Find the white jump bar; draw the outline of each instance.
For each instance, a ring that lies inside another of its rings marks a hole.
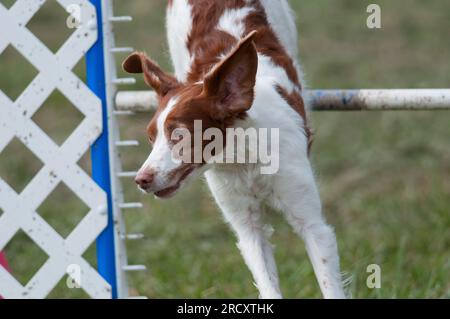
[[[116,109],[122,111],[144,112],[148,112],[155,111],[158,104],[158,99],[156,94],[152,91],[119,91],[116,96]]]
[[[360,90],[306,90],[306,98],[310,103],[312,109],[316,111],[360,111],[365,110],[369,111],[390,110],[450,110],[450,89],[364,89]],[[155,111],[158,101],[156,94],[151,91],[120,91],[116,97],[116,109],[120,111],[147,112]]]

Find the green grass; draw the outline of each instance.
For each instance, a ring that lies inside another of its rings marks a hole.
[[[354,298],[450,298],[450,195],[450,112],[353,113],[316,113],[312,115],[316,135],[312,158],[321,188],[325,216],[336,229],[343,269],[354,277],[349,289]],[[383,29],[370,31],[365,27],[367,1],[341,0],[291,1],[298,16],[301,57],[309,87],[320,88],[421,88],[450,86],[450,44],[448,40],[450,2],[443,0],[378,1],[383,11]],[[127,214],[126,222],[129,232],[144,232],[147,239],[127,245],[130,262],[146,264],[150,270],[144,274],[132,274],[130,281],[133,291],[154,298],[192,297],[217,298],[251,298],[257,296],[251,277],[238,252],[233,235],[223,221],[202,181],[197,181],[171,201],[163,202],[141,195],[130,181],[125,183],[126,195],[129,200],[142,200],[147,208],[141,213],[135,212]],[[283,293],[287,298],[319,298],[320,293],[302,242],[291,231],[279,214],[269,212],[267,217],[276,229],[273,237]],[[128,2],[116,2],[116,14],[132,14],[136,20],[131,24],[116,29],[118,45],[130,45],[147,52],[165,68],[170,68],[164,28],[164,0],[135,0]],[[123,155],[125,169],[137,169],[150,151],[144,133],[150,115],[144,114],[122,121],[123,139],[139,139],[142,143],[140,147]],[[40,211],[47,219],[67,233],[80,216],[65,213],[84,209],[76,200],[64,201],[69,196],[63,191],[51,198],[57,205],[46,204]],[[29,70],[10,56],[0,55],[0,89],[18,94],[17,87],[28,85]],[[23,161],[22,153],[11,151],[9,157],[0,155],[0,175],[23,186],[29,164]],[[56,138],[67,134],[62,128],[69,127],[74,119],[60,115],[56,105],[65,101],[57,96],[53,104],[55,117],[51,117],[51,104],[39,121],[53,130]],[[11,245],[7,251],[14,267],[29,279],[31,270],[26,270],[27,261],[40,260],[35,251],[27,253],[23,245]],[[366,267],[374,262],[382,268],[382,288],[374,291],[366,287]],[[55,19],[33,21],[43,40],[56,46]],[[50,296],[54,298],[84,297],[81,292],[68,291],[62,281]],[[92,247],[87,253],[88,260],[95,264],[95,251]],[[82,166],[89,170],[89,156],[82,160]],[[140,78],[136,88],[146,88]],[[84,76],[82,63],[76,73]],[[62,122],[61,128],[54,125],[55,118]]]

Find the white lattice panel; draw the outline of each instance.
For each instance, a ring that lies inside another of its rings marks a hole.
[[[79,265],[81,270],[81,287],[93,298],[111,298],[111,287],[81,256],[107,225],[106,196],[96,183],[76,164],[102,132],[101,102],[71,70],[83,57],[89,48],[95,43],[97,36],[95,8],[87,1],[79,0],[56,0],[64,8],[72,4],[80,5],[83,23],[67,40],[55,55],[25,27],[28,22],[45,2],[45,0],[19,0],[8,10],[0,3],[0,54],[10,44],[40,72],[32,82],[14,102],[0,90],[0,154],[15,136],[25,145],[44,163],[43,167],[19,195],[0,177],[0,207],[4,212],[0,219],[0,250],[2,250],[15,234],[21,229],[49,256],[48,260],[24,287],[2,267],[0,267],[0,294],[7,298],[45,298],[66,273],[69,265]],[[60,182],[64,182],[91,210],[66,239],[61,236],[35,211],[43,202]],[[30,119],[56,88],[86,117],[60,147]]]

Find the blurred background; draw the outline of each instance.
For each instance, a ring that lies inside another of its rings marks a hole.
[[[312,113],[313,126],[316,133],[312,159],[319,181],[326,218],[336,229],[343,270],[354,279],[348,288],[354,298],[450,298],[450,112],[376,112]],[[450,2],[445,0],[418,0],[376,1],[382,8],[382,30],[368,30],[366,7],[373,1],[337,0],[291,0],[297,19],[300,36],[300,52],[308,87],[328,89],[367,88],[450,88]],[[146,207],[143,212],[129,212],[126,217],[128,231],[145,233],[146,240],[131,243],[127,246],[130,262],[148,265],[147,273],[130,275],[131,292],[154,298],[249,298],[258,297],[250,275],[235,245],[235,238],[223,221],[203,181],[197,181],[172,200],[164,202],[140,194],[131,180],[124,183],[128,201],[143,201]],[[116,38],[119,46],[130,46],[145,51],[165,68],[171,70],[164,26],[165,0],[132,0],[115,2],[116,15],[133,15],[134,22],[116,25]],[[267,220],[276,228],[273,238],[283,294],[288,298],[320,298],[321,294],[303,245],[278,213],[267,211]],[[58,92],[54,92],[40,110],[33,116],[33,120],[60,145],[82,120],[82,115]],[[65,238],[87,212],[87,208],[63,183],[55,191],[37,211]],[[19,140],[14,139],[0,155],[0,176],[19,193],[43,165]],[[67,15],[57,1],[49,0],[27,26],[39,38],[56,52],[72,31],[65,26]],[[38,73],[32,65],[10,46],[0,54],[0,89],[14,100]],[[13,274],[24,285],[48,257],[23,233],[19,233],[5,249]],[[142,145],[123,154],[124,168],[133,171],[139,167],[150,151],[144,130],[150,118],[150,114],[140,114],[121,121],[123,139],[139,139]],[[366,285],[366,266],[376,263],[382,267],[382,289],[369,289]],[[64,278],[49,297],[54,298],[82,298],[87,296],[80,290],[66,288]],[[73,69],[80,78],[85,79],[85,65],[83,61]],[[91,247],[84,256],[95,266],[95,247]],[[90,159],[87,153],[79,164],[90,173]],[[136,89],[146,89],[142,79],[138,78]],[[0,0],[3,5],[10,7],[14,1]]]

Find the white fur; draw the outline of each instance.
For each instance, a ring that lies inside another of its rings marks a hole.
[[[272,28],[292,59],[297,70],[300,80],[305,88],[305,83],[302,69],[298,59],[299,53],[298,55],[299,49],[298,34],[294,14],[289,4],[288,0],[260,0],[265,9],[268,20]],[[307,108],[310,103],[306,103]]]
[[[279,84],[290,91],[297,89],[290,81],[285,71],[273,63],[270,58],[259,54],[259,68],[255,90],[255,99],[247,120],[237,125],[280,129],[280,171],[274,175],[261,175],[258,164],[226,164],[214,166],[205,173],[210,188],[226,219],[236,233],[239,247],[246,263],[251,271],[262,298],[281,298],[277,272],[270,243],[261,218],[261,205],[265,202],[284,213],[285,217],[299,235],[303,237],[323,295],[327,298],[344,298],[339,267],[339,260],[335,236],[331,228],[325,222],[321,212],[321,204],[313,173],[307,153],[307,141],[302,128],[303,120],[276,91],[275,84]],[[191,12],[186,0],[174,0],[173,7],[168,12],[167,20],[169,42],[176,73],[179,79],[184,79],[192,59],[186,47],[186,39],[193,24],[188,18]],[[269,22],[297,66],[297,33],[293,16],[287,0],[260,0],[265,7]],[[224,13],[217,27],[237,37],[241,37],[243,32],[242,20],[251,9],[245,8],[237,10],[229,10]],[[154,152],[161,154],[150,155],[148,162],[167,170],[165,142],[157,143],[165,136],[159,136]],[[167,114],[161,114],[162,122]]]
[[[188,48],[186,46],[187,40],[192,28],[192,9],[187,0],[174,0],[172,6],[169,7],[167,11],[167,16],[166,27],[167,31],[169,48],[177,79],[182,82],[186,80],[188,73],[190,69],[191,59]]]
[[[167,106],[157,119],[157,135],[154,144],[153,149],[148,158],[144,163],[138,173],[138,175],[150,169],[159,172],[155,175],[155,179],[152,186],[152,191],[158,191],[164,188],[171,187],[170,182],[173,182],[168,179],[169,173],[181,165],[172,159],[172,152],[169,146],[169,142],[164,133],[164,124],[170,112],[176,104],[177,101],[174,97],[168,104]]]
[[[242,38],[244,34],[245,30],[245,26],[242,20],[254,9],[250,7],[245,7],[240,9],[230,9],[225,11],[221,17],[218,24],[217,29],[224,31],[232,35],[238,40]]]
[[[297,61],[298,57],[298,37],[296,25],[294,16],[292,11],[287,0],[260,0],[260,1],[265,9],[269,22],[272,28],[275,32],[280,41],[294,61]]]

